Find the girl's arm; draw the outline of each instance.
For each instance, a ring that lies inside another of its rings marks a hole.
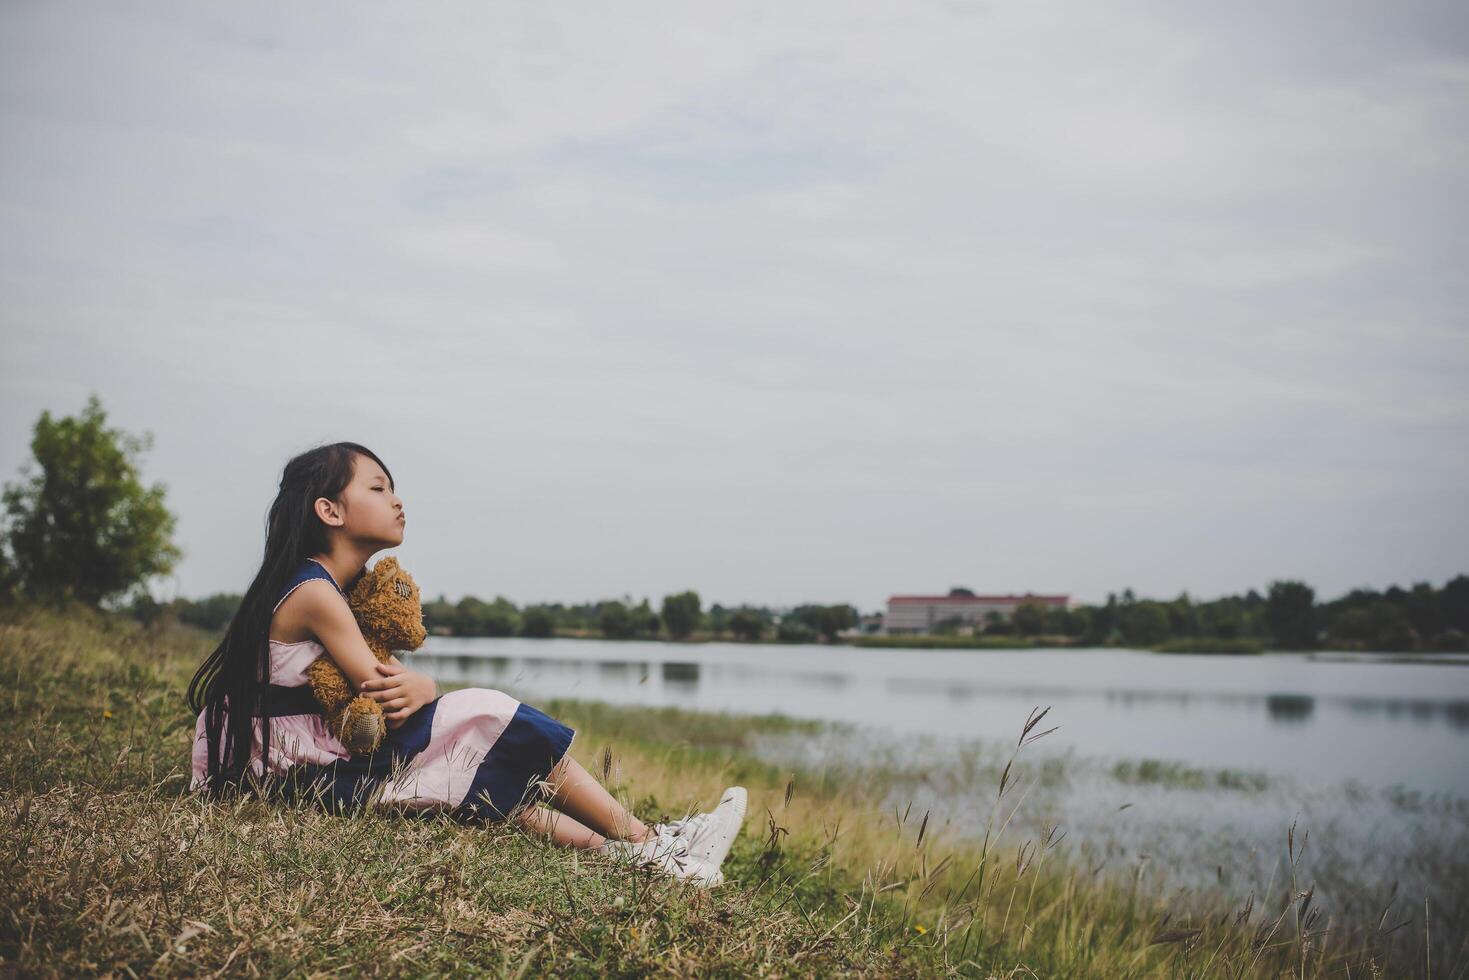
[[[380,676],[377,667],[379,662],[368,646],[347,603],[330,583],[319,579],[306,582],[296,588],[287,601],[300,603],[303,623],[317,638],[351,685],[354,694],[359,693],[364,682]]]

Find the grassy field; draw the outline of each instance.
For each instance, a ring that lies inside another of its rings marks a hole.
[[[647,819],[710,806],[724,786],[739,781],[750,789],[750,816],[725,868],[728,884],[708,893],[543,844],[502,825],[483,828],[376,813],[348,819],[261,803],[209,804],[185,792],[193,723],[182,693],[211,638],[177,626],[149,631],[128,620],[78,609],[60,613],[20,608],[0,614],[0,657],[12,710],[0,748],[0,838],[5,841],[0,919],[0,976],[279,974],[283,973],[679,976],[813,975],[1044,977],[1464,976],[1464,940],[1435,935],[1433,917],[1343,932],[1313,903],[1309,883],[1284,879],[1266,892],[1225,908],[1099,874],[1070,858],[1059,833],[1017,840],[1012,815],[1024,804],[1026,748],[995,782],[986,840],[958,839],[935,814],[879,810],[880,788],[826,773],[777,769],[748,750],[756,734],[801,730],[802,722],[563,702],[540,705],[579,729],[572,753]]]

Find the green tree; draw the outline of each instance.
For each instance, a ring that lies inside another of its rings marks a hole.
[[[965,624],[962,616],[954,615],[942,618],[933,623],[929,630],[930,635],[939,636],[952,636],[957,634],[959,629]]]
[[[217,593],[197,601],[180,598],[173,601],[174,613],[178,621],[213,632],[222,632],[233,618],[244,596],[237,593]]]
[[[1095,645],[1114,645],[1121,640],[1119,628],[1120,611],[1116,594],[1109,591],[1105,605],[1095,608],[1090,617],[1088,630],[1085,636],[1086,642]]]
[[[1013,624],[1005,617],[997,611],[991,610],[984,614],[985,625],[982,632],[989,635],[1009,635],[1013,629]]]
[[[1440,606],[1446,622],[1449,627],[1469,634],[1469,575],[1461,574],[1446,583],[1441,591]]]
[[[498,596],[489,604],[481,626],[481,635],[497,637],[506,637],[515,635],[520,629],[520,612],[513,602],[502,596]]]
[[[478,598],[466,595],[454,605],[451,623],[454,634],[460,636],[482,636],[482,624],[488,613],[488,605]]]
[[[1432,637],[1441,631],[1446,625],[1441,602],[1441,594],[1428,582],[1420,582],[1414,584],[1405,599],[1403,606],[1404,614],[1414,630],[1421,637]]]
[[[1013,614],[1012,620],[1016,630],[1021,636],[1034,636],[1040,634],[1046,630],[1047,609],[1042,603],[1031,601],[1026,601],[1019,604]]]
[[[776,627],[776,638],[783,644],[811,644],[817,637],[817,631],[796,616],[781,616],[780,625]]]
[[[31,448],[40,472],[32,475],[28,467],[22,469],[22,481],[4,487],[6,571],[19,593],[47,603],[75,599],[93,605],[146,590],[147,579],[172,572],[183,553],[172,540],[177,518],[164,505],[165,485],[142,486],[136,457],[153,447],[151,431],[139,437],[105,426],[106,414],[94,393],[79,416],[55,418],[44,410],[34,429]]]
[[[662,603],[662,620],[672,638],[679,640],[687,639],[699,625],[701,617],[701,601],[697,592],[690,590],[681,593],[665,596]]]
[[[1067,626],[1064,634],[1074,637],[1084,637],[1090,633],[1092,612],[1091,607],[1082,606],[1074,609],[1065,610]]]
[[[1281,646],[1294,649],[1304,649],[1314,646],[1316,635],[1314,603],[1314,591],[1302,581],[1283,580],[1270,583],[1264,611],[1264,622],[1270,633]]]
[[[548,638],[554,635],[556,622],[554,614],[547,608],[540,606],[526,608],[522,617],[521,632],[523,636],[538,638]]]
[[[638,606],[630,608],[629,612],[632,620],[633,630],[633,635],[644,636],[657,639],[660,627],[660,619],[658,613],[653,611],[648,599],[644,597]]]
[[[611,639],[624,639],[632,637],[638,630],[631,611],[625,603],[611,599],[600,604],[598,612],[598,625],[604,636]]]
[[[1143,600],[1130,603],[1122,614],[1121,630],[1126,643],[1142,646],[1150,646],[1164,641],[1169,637],[1170,619],[1166,604],[1150,600]]]
[[[453,633],[456,620],[454,604],[449,602],[444,594],[440,594],[436,599],[423,602],[422,607],[424,625],[431,632],[438,629],[446,628]]]
[[[855,608],[848,604],[837,604],[822,608],[819,619],[819,633],[830,642],[834,641],[839,633],[855,625],[858,617]]]
[[[1225,597],[1197,606],[1198,631],[1203,635],[1224,639],[1234,639],[1247,634],[1247,613],[1242,601],[1233,597]]]
[[[707,619],[709,631],[716,636],[726,632],[729,628],[729,620],[732,612],[718,603],[714,603],[710,608],[707,614]]]
[[[745,642],[759,642],[762,638],[765,631],[765,624],[757,613],[749,609],[741,608],[733,613],[729,619],[729,629],[736,639]]]
[[[1169,617],[1169,635],[1178,637],[1197,635],[1199,622],[1197,610],[1187,592],[1185,590],[1174,600],[1166,604],[1166,610]]]
[[[19,579],[18,572],[13,563],[9,558],[4,543],[0,540],[0,606],[13,604],[19,596]]]

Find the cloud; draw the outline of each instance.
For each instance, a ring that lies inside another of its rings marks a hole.
[[[1068,591],[1093,600],[1125,585],[1159,593],[1240,591],[1293,568],[1323,591],[1457,574],[1469,532],[1454,500],[1469,484],[1464,287],[1469,61],[1455,4],[902,4],[587,7],[281,8],[268,19],[233,7],[180,4],[140,12],[52,3],[8,6],[0,16],[0,194],[4,412],[0,464],[19,465],[39,410],[74,411],[96,389],[122,425],[157,432],[154,468],[182,513],[185,592],[237,588],[259,548],[257,526],[286,455],[322,439],[361,439],[389,458],[417,520],[403,559],[430,590],[566,599],[693,587],[725,601],[881,600],[891,591],[947,586]]]

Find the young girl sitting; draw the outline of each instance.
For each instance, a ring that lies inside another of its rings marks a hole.
[[[574,730],[501,691],[473,687],[439,695],[433,679],[392,659],[387,665],[375,660],[345,599],[374,553],[402,544],[407,520],[387,467],[365,446],[342,442],[311,449],[288,462],[267,519],[265,558],[218,647],[202,664],[189,686],[189,707],[198,714],[193,746],[191,787],[217,799],[233,792],[295,800],[300,793],[334,814],[375,806],[417,815],[443,811],[466,824],[509,819],[560,844],[590,849],[706,887],[723,882],[720,866],[743,820],[747,795],[742,787],[729,787],[715,810],[650,828],[625,809],[568,752]],[[381,704],[388,731],[378,749],[365,758],[354,758],[328,729],[307,683],[306,668],[326,651],[355,690]]]

